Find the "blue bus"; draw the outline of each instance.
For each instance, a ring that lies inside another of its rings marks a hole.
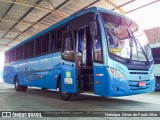
[[[15,84],[15,91],[26,91],[28,86],[39,87],[43,89],[53,89],[58,90],[62,99],[68,100],[74,99],[78,93],[91,93],[102,96],[122,96],[153,92],[155,89],[155,81],[152,55],[150,46],[149,46],[147,38],[141,28],[132,20],[118,13],[98,7],[92,7],[78,12],[56,24],[35,35],[5,52],[4,80],[6,83]]]

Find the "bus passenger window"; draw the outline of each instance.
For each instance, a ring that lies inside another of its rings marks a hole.
[[[40,55],[41,53],[41,42],[42,42],[41,38],[40,38],[36,40],[36,46],[35,51],[35,55]]]
[[[102,54],[102,42],[101,38],[100,29],[98,25],[97,38],[98,39],[94,40],[94,60],[97,62],[102,62],[103,61]]]
[[[16,53],[15,49],[14,49],[10,51],[12,55],[11,56],[12,61],[15,61],[15,51]]]
[[[28,55],[29,57],[33,57],[34,55],[34,45],[35,45],[34,41],[30,41],[32,42],[29,42],[29,51]]]
[[[42,40],[42,54],[47,53],[49,50],[49,34],[47,34],[41,38]]]
[[[56,37],[55,34],[56,36],[56,31],[54,30],[50,32],[50,51],[53,52],[54,52],[55,48]]]
[[[62,32],[61,28],[57,30],[56,29],[57,35],[56,44],[56,48],[54,49],[59,50],[61,49],[62,34]]]
[[[16,50],[16,60],[19,60],[20,58],[20,47],[17,47]],[[12,62],[12,58],[11,56],[11,60]]]
[[[22,46],[21,45],[19,49],[20,52],[19,52],[19,59],[23,59],[23,50],[24,50],[24,46],[23,45]],[[13,61],[14,61],[14,56],[13,56]],[[14,55],[14,54],[13,54]]]
[[[74,60],[74,57],[75,53],[73,48],[73,44],[71,32],[67,32],[63,34],[63,44],[62,57],[65,59],[70,60]]]
[[[5,53],[5,63],[9,63],[9,51],[8,51],[6,52]]]
[[[25,43],[24,48],[24,59],[28,58],[29,54],[28,55],[29,47],[29,43]]]

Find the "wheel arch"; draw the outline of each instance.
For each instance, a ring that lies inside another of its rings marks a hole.
[[[16,78],[18,78],[18,75],[16,73],[14,76],[13,82],[15,85]]]
[[[61,74],[59,74],[57,80],[56,88],[60,88],[59,87],[61,80]]]

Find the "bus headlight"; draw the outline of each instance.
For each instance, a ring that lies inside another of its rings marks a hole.
[[[154,79],[155,75],[154,77],[154,70],[153,70],[150,77],[150,80]]]
[[[112,68],[109,68],[109,71],[112,76],[119,79],[126,80],[126,76],[122,73],[121,72],[116,70]]]

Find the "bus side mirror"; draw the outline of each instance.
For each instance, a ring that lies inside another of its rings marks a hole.
[[[95,19],[94,21],[90,21],[90,35],[94,37],[98,36],[97,35],[97,24]]]

